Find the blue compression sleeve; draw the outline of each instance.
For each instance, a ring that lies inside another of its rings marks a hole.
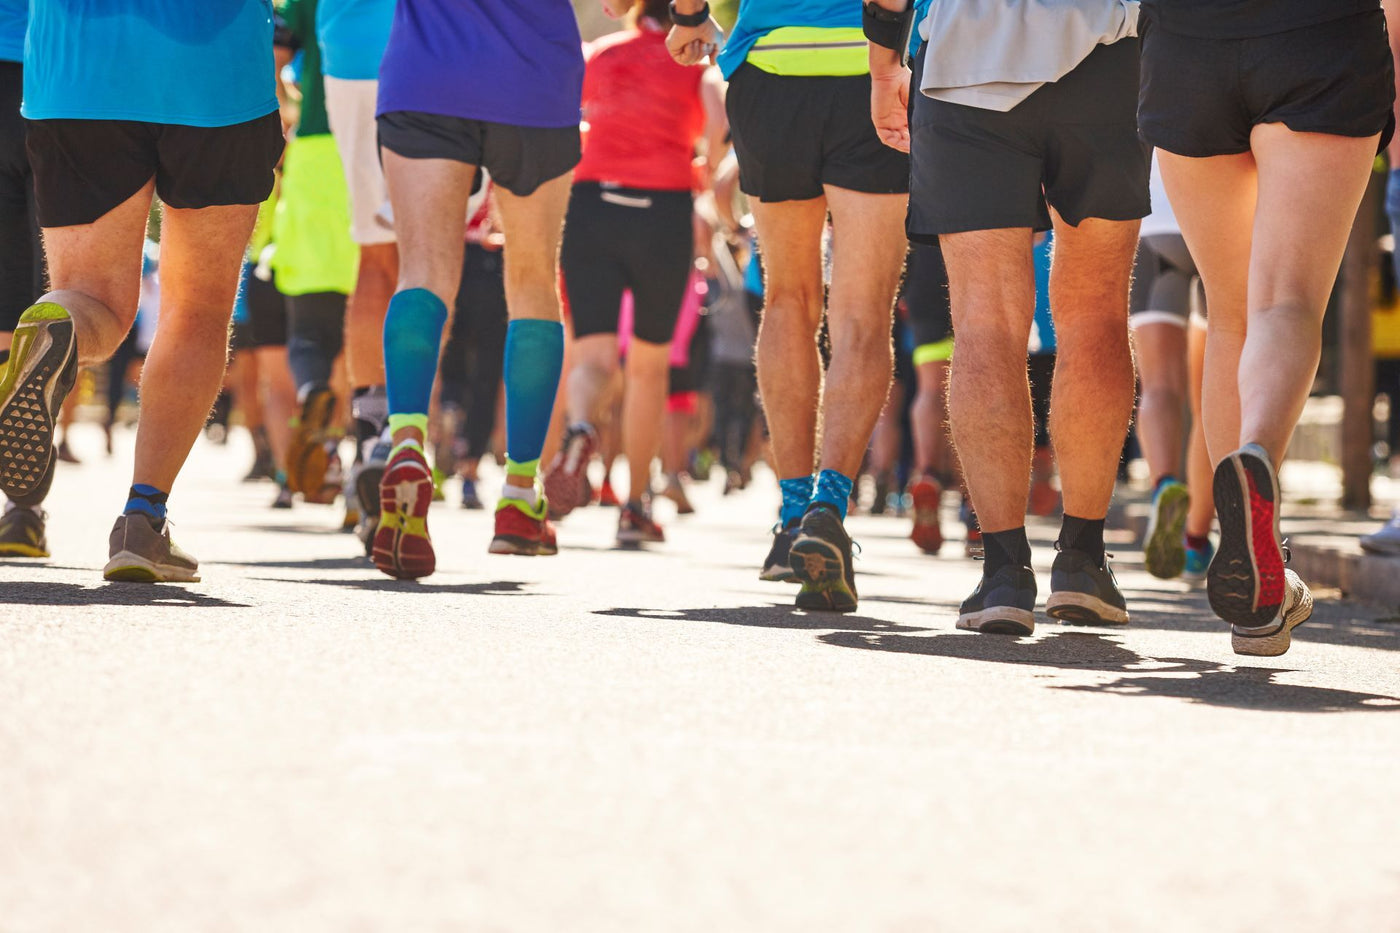
[[[390,414],[414,414],[428,412],[439,357],[441,336],[447,317],[447,307],[437,296],[425,289],[412,289],[399,292],[392,297],[385,319],[384,338],[384,351],[388,404]]]
[[[504,354],[504,381],[506,397],[506,423],[507,457],[520,465],[540,458],[548,430],[561,373],[563,357],[563,328],[559,322],[535,319],[511,320],[507,331]]]

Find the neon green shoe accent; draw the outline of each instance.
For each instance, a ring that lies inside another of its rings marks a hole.
[[[49,321],[70,319],[71,315],[66,309],[54,302],[39,302],[26,309],[19,318],[18,323],[23,324],[28,322]]]
[[[532,478],[538,475],[539,465],[539,458],[529,461],[521,463],[507,458],[506,469],[507,476],[514,477]]]
[[[504,496],[497,501],[496,512],[508,507],[513,507],[517,508],[528,516],[536,520],[544,520],[548,513],[548,505],[547,498],[539,492],[536,505],[532,507],[525,500]]]
[[[950,361],[953,353],[954,339],[950,337],[941,341],[919,345],[913,351],[912,360],[916,367],[927,363]]]
[[[388,425],[391,435],[396,433],[400,430],[407,428],[417,429],[424,438],[428,436],[428,416],[424,413],[409,413],[405,414],[389,414]]]

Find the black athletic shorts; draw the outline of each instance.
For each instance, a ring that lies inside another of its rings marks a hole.
[[[933,361],[917,358],[925,355],[918,352],[918,348],[944,343],[952,338],[951,304],[947,271],[941,250],[935,238],[934,242],[911,244],[907,260],[902,296],[908,310],[908,321],[915,350],[916,363]]]
[[[1135,39],[1125,39],[1109,46],[1099,46],[1061,80],[1042,86],[1010,111],[1001,112],[937,100],[915,91],[910,124],[913,158],[908,226],[910,241],[926,241],[939,234],[1006,228],[1050,229],[1047,202],[1072,226],[1089,217],[1118,221],[1140,219],[1150,212],[1148,189],[1150,152],[1137,133],[1139,46]],[[923,60],[922,51],[916,63],[914,86],[918,86]]]
[[[633,333],[636,338],[652,344],[670,343],[690,277],[693,255],[692,199],[690,191],[654,191],[603,187],[594,181],[575,184],[569,205],[561,251],[561,268],[575,337],[618,333],[620,304],[624,290],[631,289],[634,302]]]
[[[45,290],[43,256],[34,208],[33,178],[25,146],[26,124],[20,113],[22,94],[22,66],[15,62],[0,62],[0,332],[13,332],[19,317]]]
[[[1146,324],[1163,323],[1186,327],[1190,322],[1192,311],[1192,296],[1199,273],[1182,236],[1178,234],[1162,233],[1143,237],[1140,241],[1134,269],[1129,308],[1131,326],[1136,327]]]
[[[511,193],[521,197],[530,195],[545,183],[566,174],[578,164],[581,156],[581,143],[578,127],[550,128],[527,127],[412,111],[396,111],[380,115],[377,120],[379,146],[405,158],[416,159],[446,159],[485,168],[494,182]]]
[[[199,127],[130,121],[66,119],[28,121],[28,151],[35,178],[39,224],[44,228],[91,224],[130,198],[154,177],[158,196],[168,207],[195,210],[215,206],[261,204],[270,195],[284,144],[279,114],[274,112],[245,123],[218,127]]]
[[[871,82],[868,75],[833,77],[795,77],[774,75],[745,62],[730,78],[726,101],[743,192],[764,202],[811,199],[822,196],[824,184],[864,193],[907,193],[909,181],[909,156],[883,145],[876,134],[870,115]]]
[[[1377,10],[1271,35],[1237,39],[1208,39],[1171,34],[1145,17],[1141,25],[1143,44],[1139,120],[1143,137],[1154,146],[1186,157],[1207,157],[1248,152],[1252,127],[1265,123],[1281,123],[1294,131],[1363,138],[1381,133],[1379,150],[1384,150],[1393,134],[1394,69],[1383,12]]]
[[[231,347],[234,351],[286,346],[287,341],[287,309],[286,300],[272,281],[265,281],[254,275],[247,275],[244,280],[241,301],[245,303],[247,312],[246,319],[234,324]]]

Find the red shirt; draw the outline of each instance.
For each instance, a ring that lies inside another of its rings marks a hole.
[[[703,134],[706,120],[700,92],[703,68],[676,64],[665,48],[665,32],[644,27],[604,36],[588,49],[582,97],[583,118],[587,126],[581,161],[575,172],[575,181],[587,181],[648,190],[691,190],[693,181],[692,163],[697,142]]]

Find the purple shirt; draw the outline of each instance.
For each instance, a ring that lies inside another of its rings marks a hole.
[[[399,0],[380,72],[378,112],[414,111],[521,126],[553,128],[579,124],[584,60],[578,26],[570,0]]]

